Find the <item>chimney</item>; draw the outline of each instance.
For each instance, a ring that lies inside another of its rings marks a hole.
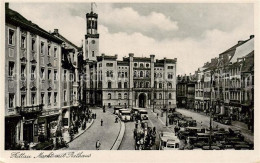
[[[8,2],[6,3],[5,4],[5,9],[9,9],[9,2]]]
[[[54,33],[56,34],[60,33],[58,31],[58,29],[54,29]]]
[[[250,35],[250,39],[254,38],[254,35]]]

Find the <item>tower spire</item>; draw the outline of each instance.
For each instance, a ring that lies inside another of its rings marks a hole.
[[[97,6],[95,2],[91,2],[91,13],[93,13],[93,6],[94,4],[97,8]]]

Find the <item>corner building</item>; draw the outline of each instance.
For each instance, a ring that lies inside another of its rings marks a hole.
[[[83,99],[86,99],[86,104],[93,105],[110,107],[121,106],[124,108],[138,107],[147,108],[156,108],[160,109],[165,108],[172,108],[176,107],[176,69],[177,59],[168,59],[166,58],[158,60],[155,59],[155,55],[150,55],[150,57],[135,57],[133,53],[129,53],[129,57],[125,57],[121,60],[118,60],[118,55],[111,56],[99,53],[98,15],[92,11],[86,14],[87,24],[87,33],[85,36],[85,50],[84,57],[85,61],[84,63],[86,75],[84,79]]]

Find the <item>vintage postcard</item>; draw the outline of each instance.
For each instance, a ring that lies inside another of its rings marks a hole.
[[[258,50],[256,30],[259,24],[258,1],[226,2],[177,2],[173,1],[157,2],[138,1],[134,2],[74,1],[40,2],[24,1],[1,1],[1,50],[2,54],[1,65],[2,80],[1,85],[1,147],[0,162],[32,162],[63,161],[72,162],[80,161],[89,162],[191,162],[256,162],[260,159],[257,139],[259,132],[257,116],[259,112],[255,107],[258,93],[256,88],[258,77],[255,65]]]

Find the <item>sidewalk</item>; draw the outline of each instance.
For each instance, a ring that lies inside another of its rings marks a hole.
[[[107,110],[104,114],[101,108],[95,108],[97,109],[92,109],[92,112],[97,114],[97,117],[90,128],[80,136],[76,139],[69,143],[69,147],[66,149],[71,150],[96,150],[95,146],[97,141],[98,139],[101,143],[101,150],[110,150],[115,142],[117,138],[120,131],[120,123],[114,123],[115,121],[115,116],[109,112]],[[101,126],[101,118],[103,121],[103,126]]]

